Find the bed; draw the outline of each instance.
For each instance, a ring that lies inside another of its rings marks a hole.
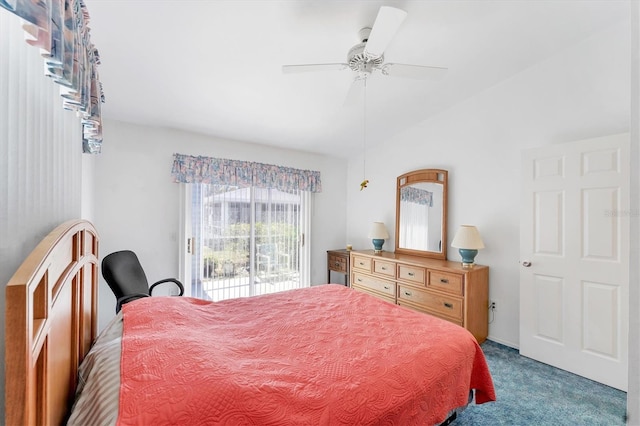
[[[211,302],[185,297],[148,297],[126,304],[106,329],[96,336],[95,323],[98,237],[91,223],[77,220],[57,228],[30,256],[7,286],[7,306],[22,314],[7,311],[7,327],[20,348],[5,342],[7,353],[7,424],[178,424],[440,424],[469,402],[470,394],[477,404],[495,400],[494,388],[482,350],[472,335],[462,328],[430,316],[393,305],[340,285],[325,285],[250,298]]]

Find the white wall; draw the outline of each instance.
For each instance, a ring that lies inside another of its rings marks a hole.
[[[171,171],[174,153],[208,156],[258,162],[321,171],[323,192],[313,195],[311,246],[311,284],[326,283],[326,250],[345,247],[346,241],[346,197],[345,193],[346,161],[335,158],[235,141],[223,140],[186,132],[141,126],[115,121],[106,121],[104,129],[105,145],[96,165],[96,191],[99,195],[96,201],[95,223],[101,235],[100,252],[102,256],[117,250],[130,249],[138,254],[150,281],[178,276],[179,242],[179,184],[172,182]],[[100,329],[114,315],[115,298],[101,278],[99,307]]]
[[[5,294],[4,287],[25,258],[45,236],[59,224],[71,219],[84,218],[91,220],[92,200],[90,186],[94,156],[82,154],[82,125],[74,113],[63,109],[60,88],[52,79],[45,77],[43,59],[38,50],[25,42],[21,20],[0,7],[0,283],[4,284],[0,296],[0,318],[5,318]],[[0,398],[4,401],[4,341],[5,325],[0,328]],[[4,402],[0,407],[0,419],[4,419]]]
[[[519,212],[521,152],[526,148],[629,131],[630,49],[630,27],[628,23],[619,24],[569,49],[397,135],[385,144],[368,150],[366,161],[370,184],[363,192],[359,191],[359,183],[362,179],[362,158],[356,158],[349,162],[347,195],[348,199],[347,236],[356,248],[370,248],[370,241],[366,238],[369,222],[382,219],[393,233],[385,245],[386,250],[393,251],[395,214],[395,177],[413,169],[428,168],[441,168],[449,170],[448,245],[460,224],[478,225],[486,247],[475,260],[490,267],[490,298],[498,302],[494,320],[490,323],[489,338],[514,347],[519,343]],[[449,260],[460,260],[457,251],[448,246]]]

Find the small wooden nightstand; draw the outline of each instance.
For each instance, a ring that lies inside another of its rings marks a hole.
[[[328,279],[328,283],[332,282],[331,281],[331,270],[345,275],[345,284],[348,288],[350,286],[349,282],[350,270],[350,251],[343,249],[337,250],[327,250]]]

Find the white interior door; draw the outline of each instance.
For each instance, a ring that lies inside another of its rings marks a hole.
[[[523,355],[625,391],[627,387],[629,221],[631,213],[629,209],[629,135],[625,134],[537,148],[523,152],[523,193],[521,216],[520,335],[520,351]]]

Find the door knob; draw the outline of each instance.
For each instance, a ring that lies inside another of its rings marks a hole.
[[[523,261],[522,264],[522,266],[526,267],[530,267],[532,264],[531,262],[527,261]]]

